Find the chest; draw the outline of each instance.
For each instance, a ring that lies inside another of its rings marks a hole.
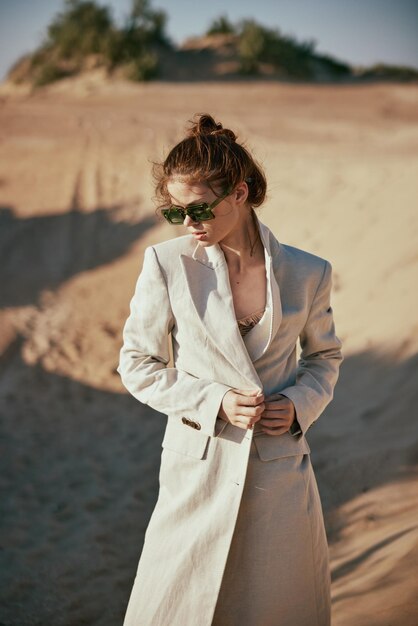
[[[267,281],[265,263],[263,262],[245,270],[242,274],[233,270],[228,267],[228,273],[235,313],[237,319],[241,319],[265,308],[267,300]]]

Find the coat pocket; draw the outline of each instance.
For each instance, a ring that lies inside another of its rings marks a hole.
[[[162,443],[162,447],[176,452],[185,455],[200,459],[204,458],[210,436],[206,435],[182,422],[180,418],[169,417],[163,439]]]
[[[311,450],[305,437],[298,439],[287,433],[278,436],[263,434],[254,435],[253,438],[259,456],[261,460],[266,461],[275,460],[273,459],[306,454],[310,454]]]

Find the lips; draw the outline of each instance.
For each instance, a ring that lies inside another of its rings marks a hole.
[[[192,233],[194,238],[199,241],[204,241],[208,240],[208,236],[206,231],[195,231]]]

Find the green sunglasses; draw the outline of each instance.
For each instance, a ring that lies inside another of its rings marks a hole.
[[[220,203],[224,198],[228,196],[232,189],[228,188],[224,194],[213,202],[209,204],[205,202],[184,208],[176,205],[172,205],[167,209],[162,209],[162,214],[170,224],[183,224],[186,214],[189,215],[193,222],[207,221],[216,217],[211,210]]]

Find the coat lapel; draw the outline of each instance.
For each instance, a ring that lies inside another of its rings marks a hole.
[[[268,331],[263,336],[268,338],[263,341],[250,341],[255,328],[247,335],[246,340],[250,342],[248,349],[240,333],[236,319],[227,264],[222,248],[217,244],[204,248],[197,244],[192,256],[181,254],[180,258],[188,287],[194,307],[207,335],[233,367],[253,385],[262,388],[261,382],[253,363],[256,359],[261,357],[268,348],[280,325],[282,318],[282,311],[279,286],[274,273],[274,259],[279,252],[279,244],[267,226],[263,224],[255,213],[265,253],[267,280],[267,309],[266,313],[269,326]]]

